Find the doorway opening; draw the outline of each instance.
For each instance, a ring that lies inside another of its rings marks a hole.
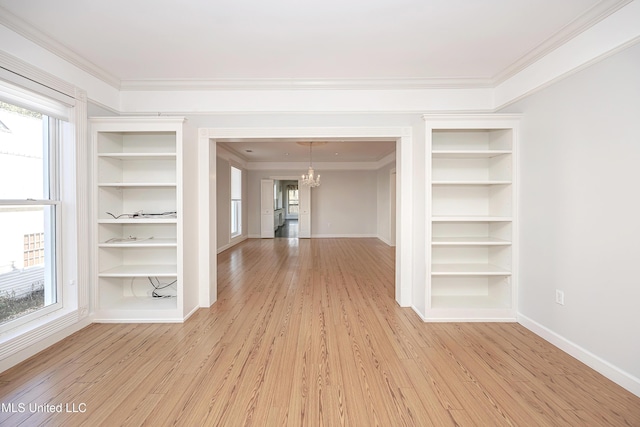
[[[260,238],[311,238],[311,197],[310,188],[301,184],[297,176],[270,176],[272,177],[260,179]]]
[[[274,238],[280,238],[297,239],[299,236],[299,180],[277,180],[275,183],[276,209],[275,213],[277,218],[277,225]]]
[[[395,141],[395,162],[398,175],[397,184],[396,224],[395,279],[395,297],[400,306],[407,307],[412,306],[414,250],[412,187],[414,179],[412,167],[413,159],[413,148],[411,127],[366,127],[360,128],[339,127],[319,128],[199,128],[199,181],[198,190],[200,203],[199,208],[199,227],[202,238],[199,243],[200,264],[199,262],[200,304],[203,308],[213,304],[217,298],[216,220],[216,142],[241,141],[269,141],[315,139],[342,141],[350,139],[354,141]],[[303,232],[301,220],[303,200],[299,192],[299,233]],[[254,216],[249,225],[254,224],[253,229],[259,233],[261,219]],[[259,180],[260,170],[264,171],[269,169],[262,167],[252,170],[259,171],[248,174]],[[281,170],[282,162],[271,161],[274,169]],[[388,175],[386,179],[372,176],[372,180],[390,183]],[[337,194],[358,194],[347,191],[342,186]],[[344,212],[340,204],[330,212]],[[391,213],[387,210],[378,206],[377,211]],[[323,237],[337,237],[325,232]],[[327,224],[317,224],[317,230],[321,232],[320,227]],[[390,191],[385,191],[381,194],[389,195]],[[375,212],[376,207],[372,206],[370,210]],[[321,189],[326,187],[324,179]],[[330,205],[321,203],[325,208]],[[269,198],[273,201],[273,192]]]

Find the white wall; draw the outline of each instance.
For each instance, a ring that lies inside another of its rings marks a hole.
[[[391,193],[390,184],[390,171],[396,167],[395,162],[391,162],[378,170],[376,173],[377,187],[377,236],[386,243],[391,245],[391,210],[391,202],[390,197]]]
[[[524,112],[520,150],[520,278],[519,309],[525,324],[640,395],[640,309],[640,277],[638,273],[640,232],[640,190],[640,45],[636,45],[570,77],[510,107],[509,111]],[[554,303],[556,288],[565,292],[565,306]]]
[[[377,183],[375,171],[323,171],[319,170],[315,171],[321,173],[322,183],[320,187],[311,189],[311,237],[377,237]]]
[[[95,104],[91,102],[87,102],[87,113],[88,117],[98,117],[119,116],[112,110],[110,110],[103,107]]]
[[[235,158],[232,154],[224,150],[219,150],[220,156],[216,157],[216,242],[218,253],[225,250],[246,239],[248,234],[247,229],[248,218],[247,197],[247,172],[240,163],[240,159]],[[231,239],[231,165],[242,170],[242,215],[241,234]]]
[[[216,168],[217,182],[216,188],[217,194],[217,217],[217,246],[219,250],[230,243],[230,212],[231,208],[230,195],[230,166],[229,161],[217,156]]]
[[[185,126],[183,132],[183,204],[182,208],[183,214],[183,294],[185,315],[198,307],[199,284],[198,280],[199,262],[205,262],[198,255],[198,244],[200,233],[198,226],[198,172],[196,166],[198,161],[197,132],[193,129]]]

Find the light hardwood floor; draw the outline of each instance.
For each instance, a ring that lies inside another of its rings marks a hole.
[[[411,309],[401,308],[394,301],[394,250],[375,239],[328,239],[308,240],[278,239],[247,241],[219,255],[219,300],[211,309],[201,309],[183,325],[149,324],[93,324],[0,376],[0,403],[7,404],[68,404],[85,412],[61,413],[6,411],[0,413],[0,426],[79,425],[282,426],[450,426],[539,426],[640,426],[640,400],[517,324],[424,324]]]

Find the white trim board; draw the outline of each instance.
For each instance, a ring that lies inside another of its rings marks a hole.
[[[244,236],[240,236],[240,237],[235,238],[230,242],[227,244],[222,246],[217,249],[217,254],[219,254],[237,245],[251,237]]]
[[[314,167],[319,170],[377,170],[391,163],[395,162],[397,153],[393,152],[377,161],[364,161],[342,162],[314,162]],[[308,162],[245,162],[244,167],[248,170],[296,170],[294,171],[305,170],[308,166]],[[217,147],[217,151],[223,151],[223,154],[217,156],[223,158],[227,158],[224,156],[234,155],[222,147]],[[288,179],[295,180],[300,177],[296,174],[295,176],[284,178],[271,178],[276,179]]]
[[[377,240],[378,236],[375,234],[313,234],[312,233],[311,238],[376,238]]]
[[[612,364],[569,340],[530,318],[519,313],[517,314],[517,322],[529,330],[596,371],[640,398],[640,379],[618,368]]]
[[[557,81],[574,73],[640,41],[640,27],[637,23],[640,19],[640,2],[627,2],[623,1],[611,9],[612,13],[573,38],[549,52],[533,63],[494,87],[494,109],[501,109]]]
[[[382,242],[391,247],[395,247],[395,245],[392,245],[390,240],[383,237],[379,235],[376,235],[375,237]]]
[[[424,315],[415,305],[411,305],[411,307],[410,307],[421,320],[426,323],[429,319],[426,317]]]

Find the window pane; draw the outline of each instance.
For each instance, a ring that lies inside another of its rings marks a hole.
[[[230,179],[231,183],[231,237],[236,237],[242,233],[242,210],[241,206],[242,192],[242,171],[239,169],[232,166]]]
[[[56,302],[55,257],[55,235],[53,231],[55,222],[55,205],[35,205],[23,206],[0,205],[0,233],[2,240],[0,247],[0,324],[45,307]]]
[[[237,200],[242,198],[242,171],[234,167],[231,167],[231,199]]]
[[[241,200],[231,200],[231,236],[234,237],[241,234],[242,230],[241,221],[241,211],[242,213],[241,204]]]
[[[59,194],[55,185],[58,181],[54,174],[58,171],[56,151],[59,135],[58,129],[60,121],[39,113],[0,101],[0,194],[0,330],[5,330],[4,324],[15,325],[33,318],[38,310],[47,307],[55,309],[58,298],[56,243],[56,212],[58,201],[50,198]]]
[[[288,203],[288,214],[299,214],[298,185],[287,185]]]
[[[45,185],[48,181],[45,176],[47,156],[45,150],[45,135],[48,118],[39,113],[8,104],[0,102],[0,163],[0,199],[42,199],[48,197],[49,192]]]

